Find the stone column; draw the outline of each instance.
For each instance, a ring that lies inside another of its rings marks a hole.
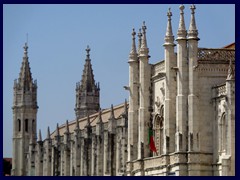
[[[227,135],[227,154],[230,155],[229,166],[230,166],[229,171],[229,175],[231,176],[235,176],[235,69],[232,64],[232,60],[230,59],[228,74],[226,85],[227,103],[227,115],[226,119],[228,124]]]
[[[110,174],[109,169],[109,162],[108,164],[109,158],[109,149],[108,145],[109,146],[108,142],[109,142],[108,132],[107,128],[106,131],[104,128],[104,153],[103,164],[103,168],[104,172],[103,170],[103,175],[108,176]]]
[[[139,68],[138,70],[139,62],[137,56],[135,41],[135,36],[136,34],[133,28],[132,39],[132,46],[131,51],[129,57],[129,62],[128,60],[129,66],[129,102],[128,121],[128,135],[129,133],[128,140],[128,161],[133,161],[131,160],[137,159],[137,154],[138,134],[138,125],[137,127],[138,121],[138,110],[139,106],[138,103],[139,89],[138,91],[139,85]]]
[[[139,54],[139,79],[140,87],[139,91],[140,91],[139,95],[140,101],[139,108],[138,131],[138,159],[142,159],[149,156],[148,135],[148,124],[150,120],[150,114],[149,110],[150,102],[149,96],[150,94],[149,90],[150,86],[150,81],[151,69],[148,60],[150,56],[148,54],[149,51],[147,46],[146,33],[146,29],[145,22],[144,22],[142,27],[143,33],[142,43]]]
[[[198,35],[198,31],[196,28],[196,26],[194,14],[195,7],[193,4],[191,7],[192,12],[189,30],[188,35],[188,42],[189,70],[189,94],[188,98],[189,106],[188,110],[189,116],[189,132],[190,136],[189,143],[189,150],[192,151],[199,151],[199,141],[200,143],[199,136],[199,108],[199,100],[198,95],[199,97],[198,88],[199,90],[198,83],[198,73],[196,69],[198,65],[198,39],[199,41]]]
[[[185,26],[184,17],[184,6],[180,4],[180,17],[177,41],[178,42],[177,47],[177,63],[178,67],[177,76],[177,89],[176,110],[176,115],[177,113],[176,122],[176,127],[177,131],[176,136],[176,151],[181,151],[186,152],[187,150],[187,128],[188,116],[187,111],[188,85],[188,75],[187,46],[187,34]]]
[[[164,120],[164,126],[165,134],[168,138],[170,142],[166,142],[167,138],[164,138],[164,145],[165,145],[163,149],[164,154],[171,153],[175,151],[175,135],[176,115],[176,82],[175,80],[176,76],[176,72],[173,68],[177,66],[177,62],[175,53],[174,52],[174,37],[172,31],[171,18],[172,14],[170,10],[170,8],[168,14],[167,12],[168,20],[167,29],[166,33],[164,46],[165,50],[165,59],[166,85],[165,93]]]

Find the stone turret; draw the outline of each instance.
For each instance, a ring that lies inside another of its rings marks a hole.
[[[28,59],[28,48],[27,43],[25,43],[24,50],[24,54],[22,62],[21,71],[20,71],[18,80],[14,80],[14,89],[13,87],[14,92],[13,107],[12,106],[13,114],[13,154],[12,175],[23,176],[28,174],[27,170],[28,168],[27,163],[27,157],[29,153],[29,142],[31,138],[33,144],[37,143],[36,142],[36,137],[37,115],[37,108],[38,110],[37,101],[37,81],[33,81]]]
[[[76,84],[76,98],[75,111],[76,117],[77,119],[82,118],[87,116],[87,114],[91,115],[99,110],[99,102],[100,90],[99,83],[95,83],[92,67],[90,56],[90,49],[88,45],[86,51],[87,53],[84,68],[82,76],[82,80]]]

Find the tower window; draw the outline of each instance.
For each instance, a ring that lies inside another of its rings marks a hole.
[[[18,126],[18,130],[20,133],[21,129],[21,120],[19,119],[17,120],[18,124],[17,122]]]
[[[28,119],[25,119],[25,132],[28,132]]]

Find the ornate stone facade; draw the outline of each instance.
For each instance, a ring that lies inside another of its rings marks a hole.
[[[198,47],[198,32],[195,20],[195,5],[190,5],[191,17],[189,31],[185,29],[184,12],[184,6],[181,4],[179,26],[175,45],[171,22],[172,15],[170,8],[167,14],[168,20],[164,46],[165,59],[155,64],[149,64],[149,50],[147,44],[147,28],[145,22],[138,34],[138,49],[136,48],[135,37],[136,33],[134,29],[132,35],[132,45],[129,57],[129,86],[124,87],[129,93],[129,102],[103,110],[99,109],[99,85],[95,83],[89,53],[90,49],[86,48],[87,56],[81,82],[76,85],[76,119],[59,126],[51,134],[48,127],[46,139],[42,139],[40,130],[36,140],[37,88],[36,82],[32,82],[31,74],[27,54],[27,46],[25,45],[24,57],[19,80],[14,83],[13,126],[13,175],[64,176],[142,176],[152,175],[169,176],[184,176],[207,175],[211,176],[230,175],[235,175],[235,51],[232,45],[227,48],[212,49]],[[155,142],[156,152],[152,152],[149,147],[148,132],[153,129],[153,138]],[[177,52],[173,49],[177,45]]]

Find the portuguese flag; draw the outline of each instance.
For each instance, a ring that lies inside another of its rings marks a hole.
[[[154,141],[153,136],[153,131],[150,127],[149,130],[149,145],[150,149],[152,152],[156,152],[157,154],[157,152]]]

